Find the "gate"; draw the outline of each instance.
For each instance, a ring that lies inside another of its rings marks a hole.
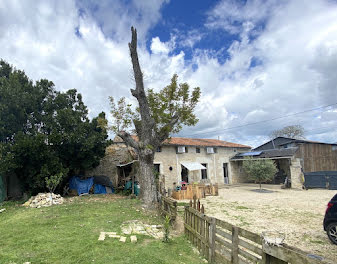
[[[305,181],[304,185],[306,189],[313,188],[324,188],[333,190],[337,190],[337,171],[318,171],[316,172],[306,172],[304,173]]]

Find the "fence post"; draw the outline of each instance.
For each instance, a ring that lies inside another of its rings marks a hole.
[[[238,227],[234,226],[232,226],[232,248],[231,263],[236,264],[240,263],[239,262],[238,249],[239,244],[238,231],[239,231]]]
[[[211,263],[214,263],[215,261],[215,246],[216,228],[216,219],[212,217],[210,220],[210,228],[209,233],[210,231],[209,238],[209,260],[207,260]]]

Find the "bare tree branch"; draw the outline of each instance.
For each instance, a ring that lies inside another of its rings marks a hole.
[[[122,138],[126,144],[136,149],[137,152],[139,150],[139,146],[138,142],[135,141],[130,134],[124,131],[120,131],[122,132],[118,132],[118,136]]]
[[[129,47],[133,68],[136,85],[136,89],[131,89],[132,95],[137,98],[139,105],[139,109],[142,122],[142,129],[140,129],[144,132],[138,136],[143,137],[143,133],[147,133],[147,134],[152,135],[153,130],[155,125],[155,123],[152,117],[144,88],[143,78],[143,74],[141,70],[138,58],[137,49],[137,32],[135,28],[131,27],[132,36],[131,43],[129,43]]]

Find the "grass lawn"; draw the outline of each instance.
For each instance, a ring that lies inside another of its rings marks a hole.
[[[129,237],[125,244],[116,239],[107,237],[104,241],[97,241],[101,231],[110,232],[116,232],[121,235],[120,225],[127,220],[138,220],[150,224],[162,224],[163,220],[159,217],[145,213],[141,210],[139,201],[123,198],[113,195],[97,195],[88,197],[67,198],[65,204],[37,209],[33,208],[26,208],[17,203],[9,202],[3,204],[0,208],[6,208],[6,212],[0,213],[0,264],[32,262],[30,264],[43,263],[152,263],[204,263],[203,259],[195,253],[187,240],[183,236],[175,237],[168,243],[164,243],[151,237],[143,235],[137,235],[138,240],[137,244],[131,244]]]

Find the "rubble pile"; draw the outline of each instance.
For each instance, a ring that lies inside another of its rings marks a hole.
[[[27,207],[36,208],[46,207],[50,206],[54,204],[63,204],[64,200],[62,196],[58,194],[50,193],[39,193],[38,195],[34,196],[33,196],[26,202],[23,205]]]
[[[138,234],[148,235],[153,237],[157,239],[161,239],[164,236],[161,225],[149,225],[145,224],[138,220],[131,220],[125,222],[121,225],[121,229],[122,231],[125,235]]]

